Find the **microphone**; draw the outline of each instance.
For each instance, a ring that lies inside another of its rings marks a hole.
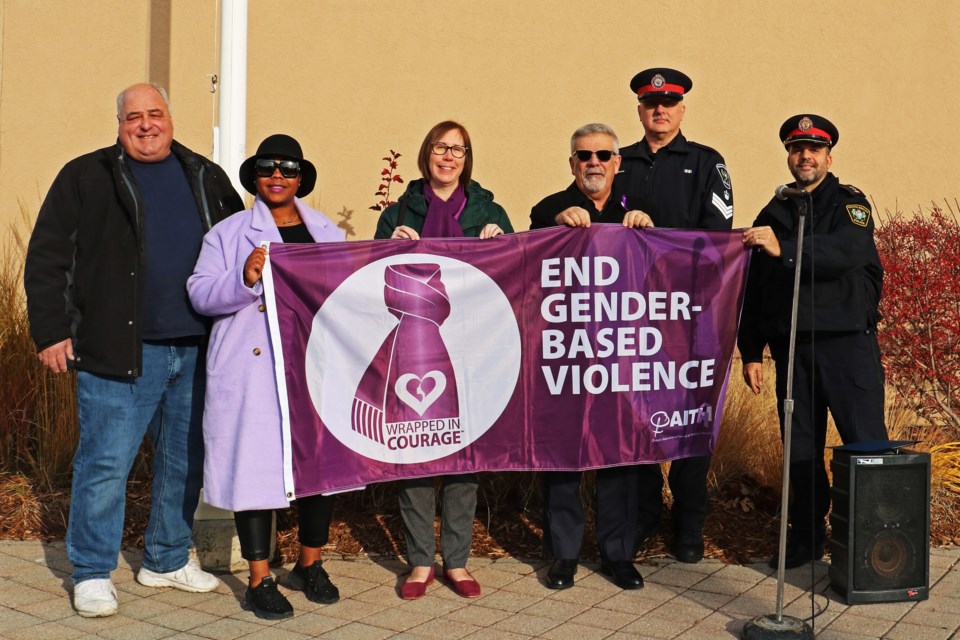
[[[807,191],[790,187],[784,184],[777,187],[775,191],[776,198],[783,200],[790,198],[797,198],[806,197],[810,195]]]

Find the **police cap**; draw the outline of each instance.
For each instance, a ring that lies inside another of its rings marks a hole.
[[[786,120],[781,127],[779,133],[781,142],[787,147],[794,142],[803,141],[825,145],[832,148],[838,143],[839,133],[836,127],[826,118],[813,114],[798,114]]]
[[[634,76],[630,83],[631,90],[637,95],[639,101],[660,98],[682,100],[685,94],[691,91],[692,85],[692,80],[682,72],[668,68],[651,68],[640,72]]]

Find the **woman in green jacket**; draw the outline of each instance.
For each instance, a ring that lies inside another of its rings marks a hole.
[[[384,210],[378,222],[375,239],[402,238],[417,240],[421,237],[477,237],[485,239],[513,231],[510,221],[502,207],[493,200],[493,194],[471,179],[473,159],[469,134],[463,126],[453,121],[444,121],[433,127],[422,142],[417,164],[423,178],[410,182],[405,192],[396,203]],[[435,210],[438,215],[427,215]]]
[[[493,195],[471,179],[473,161],[470,137],[464,126],[452,121],[444,121],[433,127],[424,138],[418,157],[418,165],[422,178],[411,182],[399,201],[386,209],[379,219],[375,239],[417,239],[430,237],[476,237],[487,239],[514,231],[503,208],[494,202]],[[464,597],[479,597],[481,587],[465,568],[472,542],[473,522],[476,508],[478,482],[477,473],[443,476],[441,539],[444,577],[458,594]],[[402,480],[398,482],[399,505],[404,524],[408,559],[412,570],[399,590],[403,599],[421,598],[434,578],[435,539],[434,522],[436,510],[434,477]]]

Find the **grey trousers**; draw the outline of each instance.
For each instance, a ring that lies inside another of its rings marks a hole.
[[[440,477],[442,485],[441,502],[441,550],[445,569],[465,568],[472,544],[472,532],[477,502],[478,478],[475,473]],[[432,566],[435,560],[436,548],[434,525],[436,509],[435,477],[397,481],[400,511],[404,524],[408,561],[411,566]]]

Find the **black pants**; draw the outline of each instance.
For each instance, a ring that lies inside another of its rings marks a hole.
[[[668,480],[674,500],[672,511],[674,533],[681,531],[702,532],[708,509],[708,495],[706,480],[711,461],[711,456],[697,456],[672,460]],[[638,465],[638,525],[647,532],[655,530],[659,524],[663,505],[662,493],[663,487],[663,477],[659,463]]]
[[[884,377],[876,335],[872,331],[860,332],[827,333],[821,332],[798,335],[795,355],[790,476],[794,499],[789,514],[793,534],[821,542],[825,535],[825,520],[830,504],[829,484],[824,461],[828,409],[832,416],[843,444],[873,440],[886,440],[884,405]],[[786,392],[788,344],[784,341],[770,345],[776,366],[776,388],[781,429],[783,434],[783,402]]]
[[[329,529],[334,501],[334,496],[315,495],[296,499],[299,522],[298,540],[302,546],[313,547],[321,547],[328,543],[329,537]],[[240,543],[242,557],[248,561],[268,560],[271,543],[271,527],[273,510],[235,511],[234,517]]]
[[[636,530],[637,496],[636,466],[624,466],[596,470],[596,534],[601,558],[610,561],[620,561],[631,560],[634,554],[634,539]],[[544,498],[544,553],[548,556],[559,559],[578,559],[581,550],[585,524],[580,488],[582,472],[545,472],[543,476]]]

